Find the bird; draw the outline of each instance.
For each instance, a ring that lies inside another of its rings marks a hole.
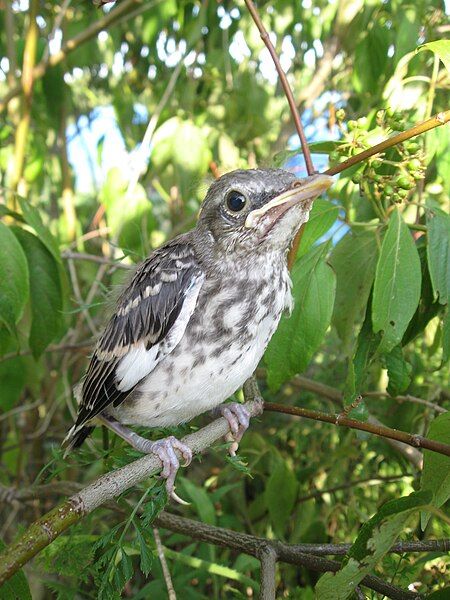
[[[249,425],[249,413],[241,403],[225,401],[240,388],[256,369],[283,313],[292,309],[291,281],[287,265],[287,253],[300,226],[307,222],[313,201],[331,185],[333,178],[324,174],[316,174],[300,179],[290,172],[280,169],[250,169],[227,172],[211,184],[202,203],[196,226],[188,232],[177,236],[152,252],[137,268],[118,298],[114,311],[97,343],[80,388],[77,420],[66,436],[67,451],[80,446],[97,424],[105,425],[139,451],[157,455],[162,463],[162,473],[169,496],[181,502],[175,491],[175,479],[179,466],[178,451],[187,466],[193,457],[190,448],[173,436],[154,441],[142,437],[128,426],[135,425],[157,428],[180,425],[209,410],[214,410],[226,418],[233,441],[229,451],[234,455],[238,444]]]

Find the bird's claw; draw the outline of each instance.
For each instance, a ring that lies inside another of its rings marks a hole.
[[[240,442],[245,432],[249,426],[250,420],[250,414],[247,408],[243,405],[236,402],[232,402],[219,407],[220,414],[227,420],[230,430],[225,437],[226,442],[231,442],[228,452],[232,457],[236,456],[236,452]]]
[[[179,460],[175,450],[180,452],[185,462],[182,466],[186,467],[192,462],[192,450],[185,444],[173,436],[172,436],[153,442],[149,451],[155,455],[162,461],[162,466],[161,477],[166,480],[166,488],[169,496],[179,503],[187,506],[189,503],[180,498],[175,492],[175,478],[180,466]]]

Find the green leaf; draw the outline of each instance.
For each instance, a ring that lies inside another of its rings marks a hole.
[[[407,389],[411,381],[411,376],[412,366],[405,361],[402,349],[400,345],[394,347],[390,353],[385,355],[386,366],[388,374],[389,382],[387,389],[388,393],[392,396],[396,396]]]
[[[378,247],[374,233],[368,231],[360,233],[350,233],[343,237],[333,250],[330,257],[330,263],[334,270],[337,278],[336,297],[332,321],[345,346],[350,344],[355,325],[362,320],[373,282],[378,254]]]
[[[10,410],[16,405],[20,397],[26,381],[26,375],[27,375],[25,362],[22,357],[19,357],[0,362],[0,387],[1,391],[0,398],[0,413]]]
[[[428,450],[424,450],[423,455],[423,468],[421,480],[421,490],[430,490],[432,493],[432,504],[438,508],[444,504],[450,497],[450,457]],[[450,444],[450,412],[439,415],[431,423],[426,437],[441,442]],[[425,529],[431,514],[425,512],[422,514],[421,521],[422,529]]]
[[[439,40],[431,42],[422,45],[416,50],[419,52],[425,50],[429,50],[436,54],[443,63],[448,71],[450,72],[450,40]]]
[[[282,317],[280,324],[267,349],[265,356],[265,360],[268,367],[268,382],[271,388],[275,389],[295,374],[303,371],[306,367],[322,341],[329,326],[333,309],[336,282],[334,272],[325,261],[328,243],[311,250],[296,262],[292,271],[294,307],[291,317]]]
[[[61,258],[57,241],[56,240],[48,228],[43,223],[38,210],[25,199],[19,196],[18,200],[25,220],[28,225],[33,228],[41,241],[58,262],[61,263]]]
[[[153,560],[153,555],[150,549],[145,540],[144,535],[139,526],[138,527],[135,522],[136,533],[139,546],[140,554],[140,569],[146,576],[150,573]]]
[[[365,576],[371,573],[377,564],[383,557],[394,543],[411,515],[427,503],[429,499],[429,494],[414,493],[409,496],[387,502],[368,522],[363,525],[357,538],[349,551],[342,568],[336,573],[327,573],[321,577],[316,587],[316,600],[345,600],[351,596],[355,588]]]
[[[306,254],[316,241],[328,232],[337,219],[339,210],[337,206],[326,200],[319,198],[314,202],[310,215],[303,232],[298,253],[298,258]]]
[[[421,270],[419,256],[412,237],[398,210],[395,210],[392,214],[386,234],[384,238],[376,270],[373,298],[372,311],[373,328],[375,333],[383,330],[383,335],[379,351],[389,352],[400,342],[410,321],[414,314],[419,302],[421,286]]]
[[[0,600],[32,600],[31,593],[28,582],[23,569],[19,569],[7,582],[0,586]],[[1,539],[0,542],[0,551],[4,550],[6,546]]]
[[[369,297],[369,302],[367,307],[366,316],[357,339],[356,348],[352,363],[352,375],[353,387],[349,392],[357,395],[361,392],[368,374],[368,369],[376,353],[380,340],[380,334],[375,334],[373,331],[370,318],[371,312],[371,300]]]
[[[265,502],[268,510],[275,530],[278,536],[283,537],[287,523],[290,519],[291,513],[296,499],[298,484],[294,473],[285,461],[278,459],[274,468],[267,482],[265,493]]]
[[[444,364],[449,360],[450,356],[450,310],[448,310],[443,320],[442,328],[443,348],[443,357],[442,359]]]
[[[32,318],[29,342],[33,355],[37,359],[45,349],[60,333],[62,324],[62,295],[58,264],[52,255],[36,236],[20,228],[14,228],[15,233],[26,255],[28,261],[31,308],[31,314]]]
[[[182,478],[183,487],[197,510],[199,516],[203,522],[213,525],[216,524],[216,515],[213,503],[208,493],[203,489],[186,478]]]
[[[428,235],[428,244],[427,248],[429,269],[435,298],[442,304],[447,304],[450,296],[450,215],[438,209],[434,209],[432,214],[428,213],[427,217]]]
[[[26,258],[21,246],[11,230],[0,221],[0,322],[2,322],[13,332],[15,325],[20,319],[29,296],[28,269]]]

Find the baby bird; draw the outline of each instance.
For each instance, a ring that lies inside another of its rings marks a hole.
[[[291,308],[291,282],[287,266],[287,251],[299,227],[307,221],[313,200],[331,185],[333,179],[326,175],[313,175],[300,180],[287,171],[277,169],[257,169],[229,172],[212,183],[204,200],[196,227],[166,243],[140,264],[130,282],[119,297],[116,308],[97,344],[82,385],[77,419],[67,436],[68,449],[80,446],[97,423],[104,424],[141,452],[154,453],[161,459],[168,492],[175,500],[174,482],[179,463],[175,450],[179,450],[187,465],[193,457],[190,449],[173,436],[157,441],[146,440],[129,429],[128,425],[163,427],[177,425],[215,407],[228,420],[234,441],[233,453],[249,424],[249,414],[240,403],[221,404],[240,387],[256,368],[278,324],[283,311]]]

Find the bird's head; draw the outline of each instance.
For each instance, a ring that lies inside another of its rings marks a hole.
[[[210,186],[202,207],[197,227],[200,231],[208,233],[217,250],[227,252],[247,252],[251,248],[257,248],[263,251],[283,251],[288,248],[300,226],[307,221],[313,201],[331,185],[332,180],[330,176],[319,174],[300,179],[291,173],[280,169],[256,169],[252,170],[237,170],[223,175]]]

